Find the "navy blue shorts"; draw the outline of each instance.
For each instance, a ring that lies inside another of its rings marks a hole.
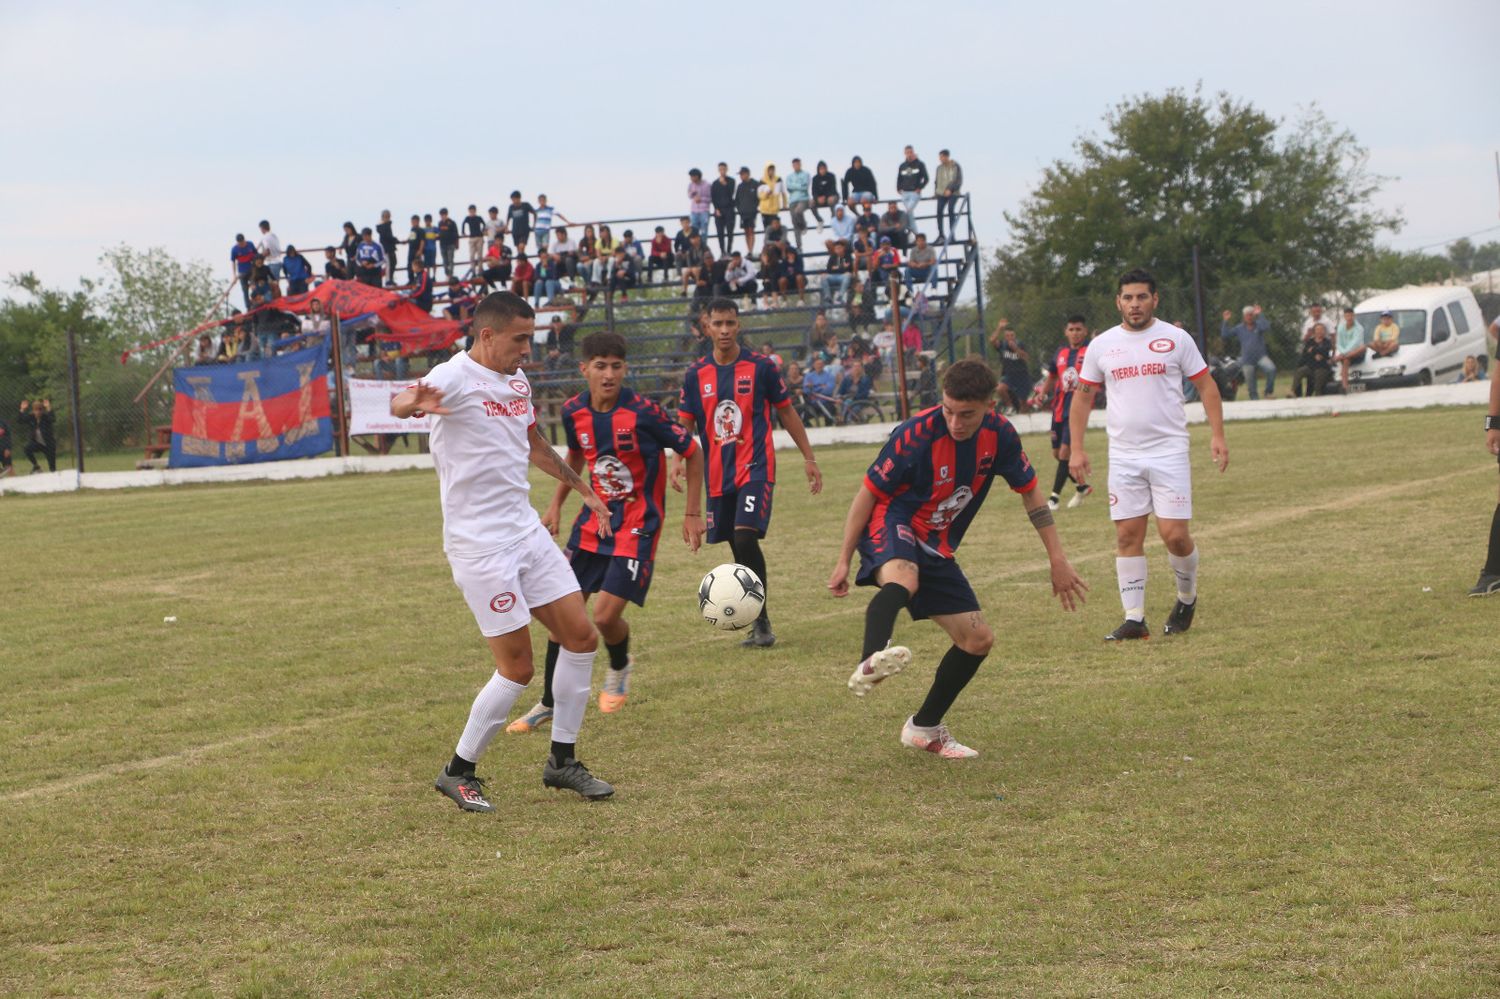
[[[706,540],[710,543],[729,542],[736,529],[752,530],[760,537],[764,537],[768,530],[772,509],[773,484],[768,482],[749,483],[738,490],[725,492],[720,497],[707,497],[706,516]]]
[[[603,554],[582,550],[570,550],[566,554],[584,596],[604,591],[643,607],[651,581],[653,566],[652,561]]]
[[[1058,450],[1061,446],[1070,445],[1070,429],[1069,422],[1065,417],[1062,421],[1054,420],[1051,425],[1051,446],[1053,450]]]
[[[980,611],[980,604],[964,573],[954,560],[934,555],[920,547],[908,526],[898,524],[892,530],[882,531],[878,541],[867,527],[859,542],[860,567],[856,576],[856,586],[879,586],[876,577],[877,569],[886,562],[895,559],[903,559],[915,562],[918,568],[918,590],[907,606],[912,619],[921,620],[936,616]]]

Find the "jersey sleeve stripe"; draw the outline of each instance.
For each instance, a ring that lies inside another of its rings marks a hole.
[[[1081,384],[1084,384],[1097,387],[1103,384],[1099,381],[1094,381],[1080,375],[1079,380]]]
[[[1205,363],[1204,367],[1197,372],[1188,376],[1189,379],[1195,379],[1202,375],[1208,371],[1208,367]]]
[[[887,498],[892,495],[878,485],[867,475],[864,479],[864,484],[871,492],[880,497]]]

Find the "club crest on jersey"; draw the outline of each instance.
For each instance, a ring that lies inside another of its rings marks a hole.
[[[711,380],[705,380],[701,382],[701,391],[703,396],[710,396],[714,394],[716,388],[715,383]]]
[[[720,444],[730,443],[738,439],[742,429],[742,415],[739,407],[732,399],[719,401],[713,413],[713,428],[715,441]]]
[[[586,449],[591,447],[591,435],[586,432],[581,432],[579,435],[579,440],[581,447]]]
[[[898,539],[909,544],[915,544],[915,534],[909,526],[899,523],[896,527],[896,533]]]
[[[615,430],[615,448],[617,452],[633,451],[636,449],[635,444],[634,431],[628,427],[623,427]]]
[[[599,494],[606,502],[630,496],[634,489],[633,477],[627,466],[613,455],[602,455],[595,460],[592,474]]]
[[[510,388],[514,391],[523,396],[530,396],[530,387],[528,382],[523,379],[517,378],[515,379],[510,379],[508,383]]]
[[[1175,347],[1174,341],[1169,338],[1159,338],[1151,341],[1148,345],[1148,349],[1157,353],[1170,353]]]
[[[972,490],[967,486],[961,486],[947,499],[937,506],[930,517],[930,525],[935,530],[940,530],[948,526],[963,511],[973,498]]]
[[[753,376],[745,375],[736,377],[736,394],[744,395],[751,393],[753,384]]]
[[[1072,392],[1076,389],[1079,382],[1079,376],[1077,371],[1072,365],[1065,368],[1060,380],[1063,392]]]

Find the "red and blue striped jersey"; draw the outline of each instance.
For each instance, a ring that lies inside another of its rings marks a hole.
[[[772,410],[791,405],[790,394],[778,365],[766,356],[743,350],[731,364],[717,364],[711,355],[694,363],[686,373],[679,409],[694,418],[705,453],[705,473],[709,496],[717,497],[755,482],[775,483],[775,457],[772,439]]]
[[[890,523],[909,524],[919,543],[934,554],[951,559],[983,501],[994,476],[1001,475],[1015,492],[1026,493],[1035,488],[1037,480],[1014,426],[1000,414],[988,411],[978,431],[964,442],[953,439],[949,432],[940,406],[924,410],[897,427],[867,472],[865,484],[878,498],[869,525],[874,529]]]
[[[672,421],[659,406],[625,386],[614,409],[602,413],[590,408],[587,390],[565,402],[562,422],[569,450],[583,456],[593,489],[610,508],[612,535],[607,538],[599,538],[597,516],[585,505],[574,522],[568,544],[571,549],[644,560],[654,558],[664,511],[665,489],[665,450],[669,448],[687,456],[698,446],[686,429]]]
[[[1060,348],[1054,359],[1054,379],[1053,420],[1060,422],[1067,418],[1072,396],[1079,383],[1081,371],[1087,347],[1087,343],[1076,347],[1066,345]]]

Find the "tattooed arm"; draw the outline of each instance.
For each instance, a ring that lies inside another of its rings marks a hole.
[[[611,533],[611,514],[608,507],[574,469],[559,456],[554,448],[541,435],[538,426],[533,423],[529,432],[530,447],[529,458],[531,464],[568,487],[583,495],[585,505],[595,512],[601,537],[608,537]]]

